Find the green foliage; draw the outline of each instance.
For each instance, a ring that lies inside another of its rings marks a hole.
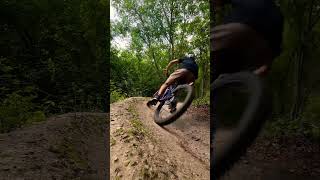
[[[306,109],[304,113],[303,121],[305,125],[304,126],[305,132],[306,134],[311,136],[318,140],[320,140],[320,120],[319,122],[320,116],[320,98],[319,94],[318,94],[311,96],[309,103],[307,104]]]
[[[209,3],[204,1],[188,1],[184,0],[174,1],[145,0],[140,3],[132,0],[114,0],[111,4],[117,11],[119,18],[111,23],[112,37],[113,38],[111,52],[111,79],[116,87],[129,96],[152,96],[155,92],[166,79],[162,73],[162,69],[165,68],[170,60],[181,57],[190,52],[194,52],[197,57],[199,68],[199,78],[195,84],[197,93],[196,97],[202,97],[209,91],[210,71],[209,48]],[[121,43],[124,38],[130,39],[129,46],[125,48],[119,47],[117,43]]]
[[[34,111],[35,107],[35,106],[32,102],[32,97],[24,97],[16,93],[15,93],[8,95],[8,97],[1,103],[0,108],[0,131],[1,133],[9,131],[22,126],[23,125],[27,123],[37,122],[45,120],[45,116],[43,112],[41,111]]]
[[[126,94],[129,96],[148,96],[152,95],[159,86],[162,81],[164,81],[164,77],[160,77],[154,69],[152,64],[148,61],[142,61],[135,57],[130,55],[128,51],[124,51],[118,54],[119,58],[111,60],[111,79],[112,83],[118,90],[122,92],[122,94]],[[113,86],[111,86],[111,91],[113,90]]]
[[[123,100],[124,98],[125,100],[125,96],[122,94],[121,93],[119,90],[112,90],[110,96],[110,103],[112,103]]]
[[[107,31],[108,25],[107,11],[109,4],[108,0],[94,1],[83,0],[77,1],[69,1],[59,0],[55,1],[39,0],[23,1],[0,1],[0,8],[0,77],[0,100],[2,104],[1,113],[6,125],[2,124],[6,130],[12,129],[30,121],[38,121],[44,118],[42,112],[48,115],[73,111],[107,111],[109,98],[108,91],[108,79],[109,75],[108,56],[107,52],[109,35]],[[17,118],[14,118],[14,103],[18,107]],[[17,92],[21,97],[21,101],[13,94]],[[7,108],[4,104],[8,104]]]
[[[281,118],[274,118],[273,121],[267,123],[265,132],[266,132],[267,135],[278,136],[291,136],[298,135],[300,134],[299,129],[299,121],[295,120],[290,120],[289,118],[285,117]]]
[[[300,115],[300,117],[296,119],[292,119],[287,115],[288,116],[282,115],[278,115],[267,123],[266,134],[270,135],[279,136],[283,135],[288,136],[297,136],[301,135],[309,137],[314,140],[319,141],[320,139],[320,120],[319,122],[320,114],[320,96],[316,94],[311,97],[312,101],[308,102],[306,107],[304,113]]]
[[[319,115],[320,107],[318,99],[320,97],[318,93],[320,80],[318,74],[320,50],[320,8],[320,1],[292,0],[275,1],[280,7],[285,19],[283,37],[283,53],[274,61],[271,74],[269,78],[273,93],[273,117],[267,124],[267,132],[276,135],[304,135],[319,139]],[[217,24],[221,23],[223,16],[230,11],[230,7],[226,7],[213,13],[212,16]],[[227,117],[234,113],[232,108],[223,114]],[[238,102],[234,101],[236,105]],[[222,107],[227,103],[221,105]],[[242,107],[238,105],[236,107]]]
[[[320,49],[319,47],[320,39],[320,8],[319,10],[320,1],[281,0],[278,3],[284,15],[285,20],[283,36],[283,52],[273,63],[271,75],[269,78],[273,93],[273,117],[267,124],[267,132],[276,135],[302,135],[314,138],[319,139],[319,121],[318,110],[319,105],[318,100],[319,94],[315,93],[319,90],[319,78],[318,73]]]
[[[46,118],[45,114],[43,113],[45,112],[40,111],[37,111],[33,112],[31,117],[27,120],[27,124],[29,124],[35,122],[40,122],[45,120]]]
[[[194,100],[193,100],[192,104],[195,106],[204,106],[202,105],[210,106],[210,94],[208,93],[203,97],[197,98]]]
[[[148,134],[148,133],[147,129],[146,129],[141,121],[142,120],[137,119],[134,119],[130,120],[130,121],[132,128],[128,130],[130,131],[128,133],[135,137],[143,138],[144,136]]]

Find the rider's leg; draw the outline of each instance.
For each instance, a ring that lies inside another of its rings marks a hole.
[[[181,69],[180,71],[180,75],[179,82],[185,84],[183,83],[188,84],[193,84],[195,80],[195,78],[194,74],[190,71],[186,69]],[[170,111],[170,113],[172,113],[176,111],[177,102],[175,98],[171,103],[169,107]]]
[[[265,64],[270,64],[272,60],[272,56],[271,50],[268,44],[264,38],[254,30],[250,27],[244,24],[236,23],[228,23],[230,24],[225,24],[214,27],[211,31],[210,40],[212,45],[211,48],[211,55],[213,62],[213,71],[212,80],[215,80],[219,74],[224,73],[230,73],[246,69],[247,70],[253,70],[258,67]]]
[[[164,93],[167,88],[171,85],[173,84],[178,80],[182,78],[183,78],[183,77],[185,73],[185,69],[178,69],[172,73],[165,82],[166,83],[162,84],[158,92],[158,96],[161,97]]]
[[[167,81],[163,84],[162,84],[159,90],[157,95],[160,97],[162,96],[165,91],[171,84],[168,84]]]
[[[214,27],[211,31],[210,39],[211,43],[211,56],[213,61],[212,82],[219,77],[220,74],[226,73],[230,73],[235,72],[240,70],[245,63],[245,58],[243,58],[243,53],[241,49],[247,42],[242,40],[245,30],[242,24],[236,23],[231,23],[229,24],[225,24]]]
[[[163,83],[157,93],[155,94],[153,99],[152,99],[148,102],[148,106],[150,105],[154,105],[158,102],[160,98],[164,93],[167,88],[178,80],[183,74],[183,69],[179,69],[177,70],[171,74],[165,82],[166,83]]]

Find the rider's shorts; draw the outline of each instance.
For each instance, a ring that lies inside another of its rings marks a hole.
[[[255,68],[264,64],[270,64],[272,61],[272,50],[269,46],[267,42],[259,33],[249,26],[244,24],[238,23],[230,23],[217,26],[211,29],[210,36],[211,52],[211,56],[213,60],[214,74],[229,73],[238,71],[246,69],[250,70]]]
[[[178,69],[171,74],[168,78],[165,83],[170,85],[178,81],[185,83],[190,83],[195,81],[195,77],[193,73],[190,71],[186,69],[182,68],[183,69]]]

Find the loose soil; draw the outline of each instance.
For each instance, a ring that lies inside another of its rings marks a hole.
[[[13,180],[58,179],[85,179],[89,180],[106,179],[108,162],[108,134],[109,114],[101,113],[69,113],[50,118],[46,121],[35,124],[4,134],[0,134],[0,180]]]
[[[123,101],[111,104],[111,113],[71,113],[50,117],[45,121],[26,126],[9,133],[0,134],[0,180],[66,179],[103,180],[108,179],[110,172],[110,179],[122,179],[126,180],[135,179],[209,179],[209,141],[210,123],[208,107],[190,107],[186,113],[176,121],[169,125],[162,127],[153,122],[153,111],[147,108],[145,104],[148,98],[130,98]],[[260,136],[242,159],[221,179],[228,180],[240,180],[244,179],[267,180],[271,179],[314,180],[320,179],[320,148],[319,143],[311,142],[306,138],[300,137],[292,137],[272,138],[264,136]],[[224,143],[229,131],[223,131],[217,136],[216,147],[220,143]]]
[[[207,109],[203,112],[193,113],[197,111],[195,108],[190,108],[187,113],[181,117],[176,121],[168,126],[162,127],[153,122],[153,111],[146,107],[147,98],[130,98],[123,101],[111,105],[111,166],[110,171],[111,175],[111,179],[188,179],[209,179],[209,140],[209,113]]]

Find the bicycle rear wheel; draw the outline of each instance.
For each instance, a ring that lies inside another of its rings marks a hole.
[[[211,141],[210,154],[212,155],[211,160],[211,178],[216,179],[223,176],[245,153],[247,149],[253,142],[258,135],[264,123],[268,116],[271,109],[271,102],[267,92],[265,84],[262,79],[250,72],[238,72],[240,73],[226,74],[222,75],[211,85],[211,92],[213,95],[213,101],[215,101],[224,90],[228,87],[237,87],[241,86],[248,94],[245,108],[236,126],[228,139],[228,142],[223,145],[220,149],[215,146],[214,141],[217,130],[217,125],[220,121],[219,119],[215,119],[216,115],[215,111],[216,107],[214,102],[212,112],[214,117],[211,125],[211,132],[210,136]]]
[[[176,109],[174,112],[170,112],[169,107],[169,105],[166,105],[164,101],[160,102],[160,103],[156,109],[155,112],[154,116],[154,120],[157,124],[162,125],[166,125],[171,123],[180,117],[187,109],[191,104],[194,97],[194,90],[193,86],[186,84],[182,84],[184,85],[178,85],[173,91],[176,103]]]

